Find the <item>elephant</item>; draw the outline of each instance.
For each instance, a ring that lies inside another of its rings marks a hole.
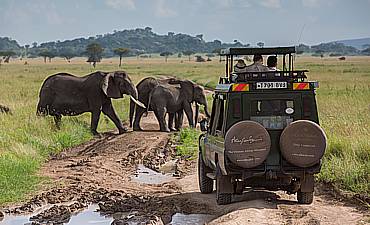
[[[169,83],[176,81],[176,78],[161,79],[157,79],[152,77],[147,77],[138,83],[136,87],[138,91],[138,100],[143,103],[148,108],[149,95],[152,90],[159,85],[175,85]],[[140,122],[142,115],[151,109],[146,110],[143,108],[135,105],[135,103],[132,99],[130,102],[130,110],[129,114],[130,122],[130,127],[133,127],[133,131],[141,131]],[[175,114],[174,112],[169,114],[168,126],[171,130],[179,130],[182,125],[183,115],[183,111],[181,110]],[[173,122],[175,119],[175,129],[173,127]]]
[[[37,115],[49,115],[54,116],[55,122],[58,128],[63,116],[73,116],[88,112],[92,112],[91,121],[91,131],[94,135],[98,135],[97,128],[101,112],[108,116],[114,123],[118,129],[120,134],[126,132],[127,128],[123,126],[112,105],[111,98],[122,98],[124,94],[130,95],[132,99],[136,102],[137,96],[137,91],[135,86],[126,72],[122,71],[110,72],[104,72],[98,71],[82,77],[77,77],[67,73],[59,73],[48,77],[42,85],[39,95],[39,101],[37,107]]]
[[[148,101],[148,105],[147,109],[151,109],[153,110],[158,121],[160,126],[160,130],[165,132],[169,132],[170,130],[165,122],[166,113],[175,113],[184,110],[186,115],[189,122],[189,127],[194,127],[193,113],[191,103],[195,101],[196,107],[196,118],[199,113],[199,104],[203,105],[207,117],[210,117],[208,110],[207,102],[203,87],[202,87],[191,81],[187,80],[171,80],[168,84],[179,84],[181,87],[177,87],[168,85],[162,85],[160,84],[153,89],[150,93]],[[197,123],[197,117],[196,120]]]

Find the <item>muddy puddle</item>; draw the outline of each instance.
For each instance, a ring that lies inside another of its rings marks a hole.
[[[102,216],[98,211],[97,213],[98,205],[93,204],[95,205],[91,205],[86,209],[77,214],[73,215],[63,223],[54,223],[57,224],[80,225],[83,224],[106,225],[110,225],[112,223],[113,219],[113,218]],[[42,210],[37,210],[35,213],[27,215],[6,215],[2,221],[0,221],[0,225],[19,225],[48,224],[47,222],[43,222],[39,223],[35,221],[34,221],[33,217],[37,216]],[[47,207],[51,208],[52,206]]]
[[[209,222],[213,219],[215,218],[215,216],[206,214],[187,214],[177,213],[172,216],[172,218],[171,225],[201,225],[205,224]]]
[[[140,183],[147,184],[161,184],[175,180],[175,177],[170,173],[165,173],[163,174],[159,172],[157,172],[141,164],[140,163],[137,167],[137,171],[135,173],[131,178],[133,181]]]

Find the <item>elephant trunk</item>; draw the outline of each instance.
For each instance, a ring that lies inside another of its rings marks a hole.
[[[195,102],[195,116],[194,125],[195,129],[197,126],[199,114],[199,106],[197,102]]]
[[[208,110],[208,108],[207,101],[205,105],[204,103],[204,110],[207,117],[208,118],[212,117],[211,116]]]

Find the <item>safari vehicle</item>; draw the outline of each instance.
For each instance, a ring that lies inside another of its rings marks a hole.
[[[202,121],[201,126],[202,133],[199,138],[199,159],[198,163],[199,183],[201,193],[212,193],[215,181],[217,204],[230,204],[234,194],[242,194],[246,188],[262,188],[273,191],[278,190],[283,190],[290,194],[297,194],[298,203],[311,204],[313,200],[314,184],[314,174],[319,173],[321,168],[321,159],[326,149],[326,137],[324,131],[320,128],[315,97],[315,90],[318,86],[318,82],[307,81],[306,70],[294,70],[293,64],[295,47],[279,47],[275,48],[231,48],[222,50],[221,55],[226,56],[226,76],[221,77],[214,94],[212,111],[210,121]],[[233,73],[233,60],[235,56],[241,57],[254,54],[267,55],[277,55],[282,61],[282,71]],[[233,83],[231,77],[237,77]]]

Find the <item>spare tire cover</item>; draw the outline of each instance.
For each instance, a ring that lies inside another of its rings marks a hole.
[[[226,154],[232,163],[243,168],[252,168],[257,166],[261,164],[267,157],[270,150],[271,144],[270,136],[267,131],[263,126],[256,122],[252,121],[242,121],[233,125],[227,132],[225,138],[225,148]]]
[[[321,127],[317,124],[311,121],[305,120],[298,120],[290,124],[285,128],[280,137],[280,149],[282,154],[287,161],[294,165],[301,167],[308,167],[313,165],[319,162],[323,155],[325,151],[326,147],[326,136],[324,132]]]

